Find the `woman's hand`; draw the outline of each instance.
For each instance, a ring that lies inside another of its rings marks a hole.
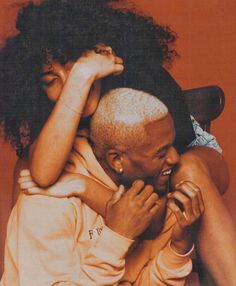
[[[174,193],[168,193],[168,206],[176,216],[177,221],[173,229],[171,240],[171,246],[174,250],[180,254],[184,254],[188,252],[192,247],[197,229],[197,223],[204,211],[204,206],[201,191],[196,185],[189,181],[184,181],[176,185]]]
[[[61,176],[59,181],[53,185],[47,188],[42,188],[40,187],[36,184],[31,176],[29,169],[25,169],[20,172],[18,180],[21,189],[25,194],[30,195],[41,195],[53,197],[62,198],[74,196],[79,196],[84,192],[85,192],[87,186],[85,177],[82,175],[65,173]]]
[[[122,59],[114,54],[111,47],[107,46],[103,44],[97,44],[94,50],[90,50],[83,53],[83,54],[75,63],[71,71],[72,74],[75,73],[79,76],[87,77],[92,78],[93,81],[103,78],[109,75],[117,75],[123,72],[124,68]]]

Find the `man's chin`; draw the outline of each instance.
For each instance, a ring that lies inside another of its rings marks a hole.
[[[139,237],[141,240],[152,240],[156,238],[161,232],[163,227],[162,227],[159,229],[152,229],[148,227]]]
[[[163,228],[163,224],[158,226],[152,223],[149,226],[139,237],[141,240],[152,240],[156,238],[161,232]]]
[[[138,237],[142,240],[152,240],[154,239],[161,233],[164,226],[166,214],[167,208],[165,203],[165,207],[160,209],[161,212],[154,217],[147,229]],[[166,202],[166,199],[165,200]]]
[[[155,184],[155,187],[154,188],[156,193],[159,194],[166,194],[168,191],[169,187],[169,183],[168,182],[165,184]]]

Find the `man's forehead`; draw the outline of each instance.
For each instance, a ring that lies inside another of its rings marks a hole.
[[[160,149],[166,147],[164,146],[173,144],[175,137],[175,130],[174,126],[173,121],[170,115],[167,115],[161,119],[156,120],[146,125],[145,127],[150,145],[154,144],[160,148]]]
[[[150,123],[146,125],[146,138],[142,140],[136,142],[137,144],[131,148],[133,153],[139,153],[143,155],[149,156],[162,150],[169,148],[173,143],[175,139],[175,131],[171,117],[165,117],[165,118],[157,120]],[[138,143],[140,142],[141,144]]]
[[[156,134],[161,133],[159,134],[170,132],[174,132],[175,134],[175,130],[172,118],[170,114],[168,112],[167,114],[162,117],[162,118],[151,121],[145,124],[145,129],[148,135],[151,136],[156,133]]]

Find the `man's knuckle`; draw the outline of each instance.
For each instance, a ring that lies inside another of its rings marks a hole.
[[[185,196],[182,200],[183,204],[187,206],[191,205],[190,204],[190,199],[186,197]]]
[[[196,198],[197,198],[197,193],[193,192],[190,192],[189,195],[190,199],[192,199],[192,200]]]
[[[143,206],[143,202],[140,200],[136,200],[136,205],[138,208],[142,208]]]
[[[152,199],[156,201],[158,200],[158,195],[156,193],[152,193],[151,196]]]

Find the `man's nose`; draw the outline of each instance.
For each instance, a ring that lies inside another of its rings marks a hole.
[[[168,155],[166,161],[169,165],[174,165],[178,163],[180,158],[180,157],[175,148],[172,146],[169,150]]]

